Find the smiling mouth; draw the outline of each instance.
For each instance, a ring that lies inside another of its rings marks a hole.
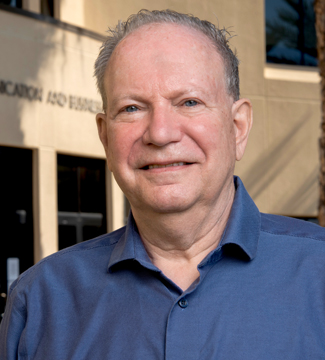
[[[153,164],[145,166],[141,169],[145,170],[159,168],[163,168],[172,167],[188,165],[191,163],[181,162],[174,162],[176,163],[164,164],[166,165]]]

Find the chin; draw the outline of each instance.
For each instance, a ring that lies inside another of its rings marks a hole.
[[[157,213],[179,213],[187,210],[193,205],[193,201],[190,201],[189,197],[187,196],[173,198],[169,196],[166,197],[158,196],[154,198],[156,199],[148,199],[148,207],[150,207],[152,212],[153,211]]]
[[[174,213],[186,211],[199,201],[200,195],[197,191],[188,187],[183,187],[176,186],[174,187],[169,186],[165,187],[161,187],[153,189],[143,188],[139,188],[131,193],[129,199],[134,209],[137,209],[142,212],[169,213]]]

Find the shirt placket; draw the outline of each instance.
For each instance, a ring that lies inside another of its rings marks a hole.
[[[198,348],[199,326],[197,313],[198,309],[195,293],[188,294],[184,293],[175,302],[169,314],[166,329],[165,354],[165,360],[174,360],[185,359],[190,360],[198,359]]]

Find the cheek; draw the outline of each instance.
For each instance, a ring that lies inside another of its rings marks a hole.
[[[202,120],[191,127],[192,138],[201,149],[209,163],[213,167],[232,167],[236,157],[236,141],[234,128],[230,119],[224,116],[216,117],[201,119]]]
[[[136,133],[134,127],[129,124],[118,124],[115,126],[111,126],[108,130],[108,138],[107,153],[108,163],[111,167],[113,172],[129,163],[129,159],[132,154],[132,150],[136,141]]]
[[[224,121],[205,119],[191,126],[191,131],[192,137],[197,143],[204,151],[206,153],[215,150],[221,150],[224,148],[228,147],[227,144],[230,139],[234,136],[228,132],[231,131],[225,127]]]

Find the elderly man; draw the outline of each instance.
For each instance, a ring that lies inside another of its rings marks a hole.
[[[104,106],[104,112],[97,115],[98,132],[106,152],[108,166],[130,202],[132,210],[126,227],[111,233],[64,250],[45,259],[22,275],[13,285],[1,329],[0,359],[196,359],[241,359],[325,359],[325,235],[322,228],[295,220],[260,213],[247,193],[239,178],[233,178],[235,161],[242,159],[252,122],[251,102],[246,99],[239,99],[238,60],[229,47],[226,32],[194,17],[170,11],[142,11],[113,30],[103,45],[95,66],[95,71]]]

